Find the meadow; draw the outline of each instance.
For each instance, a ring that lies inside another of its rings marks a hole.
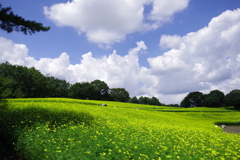
[[[227,160],[229,159],[236,160],[240,159],[240,135],[232,133],[224,133],[220,127],[215,127],[214,124],[221,122],[237,123],[240,119],[240,112],[236,111],[231,108],[208,108],[202,107],[185,109],[178,107],[153,106],[136,104],[104,101],[82,100],[59,98],[38,98],[28,99],[8,99],[8,105],[0,107],[0,124],[1,142],[9,146],[4,151],[13,149],[16,157],[19,159],[34,160],[57,160],[61,159],[66,160],[98,160],[102,159],[111,160],[136,160],[140,159],[145,160],[156,160],[175,159],[186,160],[190,159],[203,160]],[[99,106],[103,103],[108,106]]]

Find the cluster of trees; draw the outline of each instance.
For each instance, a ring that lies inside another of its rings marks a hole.
[[[138,98],[135,96],[131,98],[130,98],[129,102],[132,103],[143,104],[154,105],[158,105],[159,106],[164,104],[160,103],[159,99],[158,99],[155,97],[150,98],[148,97],[144,97],[142,96]]]
[[[82,82],[80,83],[78,82],[72,85],[70,85],[69,92],[69,97],[71,98],[82,99],[101,100],[111,101],[128,102],[130,97],[128,91],[127,91],[123,88],[109,88],[107,84],[103,81],[99,80],[95,80],[91,82]]]
[[[82,99],[99,100],[114,101],[135,103],[155,105],[162,105],[156,97],[149,98],[147,97],[140,97],[138,100],[136,97],[130,98],[129,92],[122,88],[109,88],[107,84],[103,81],[99,80],[95,80],[91,82],[78,82],[72,85],[64,80],[53,77],[48,75],[44,76],[41,72],[35,69],[34,67],[28,68],[24,66],[14,65],[7,62],[0,64],[0,99],[9,98],[25,98],[58,97],[69,98]]]
[[[199,107],[203,106],[210,107],[220,107],[229,106],[233,106],[237,109],[240,109],[240,90],[236,89],[234,90],[233,90],[225,96],[224,93],[218,90],[214,90],[212,91],[208,94],[204,94],[198,91],[192,92],[191,92],[182,100],[181,105],[181,106],[186,108],[193,107]]]

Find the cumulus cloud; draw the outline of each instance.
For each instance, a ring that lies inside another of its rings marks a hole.
[[[160,39],[160,46],[166,48],[173,48],[166,52],[162,55],[157,57],[149,58],[148,61],[151,67],[151,72],[156,75],[159,75],[159,79],[158,92],[173,93],[181,92],[181,93],[199,90],[207,91],[212,88],[216,88],[227,91],[234,89],[233,85],[223,85],[226,84],[234,84],[239,79],[240,73],[239,63],[240,45],[240,9],[232,11],[226,11],[211,20],[207,26],[199,30],[200,31],[190,33],[182,37],[175,35],[172,36],[168,35],[163,35]],[[165,86],[169,86],[167,90]]]
[[[57,58],[51,59],[53,58],[42,58],[34,64],[34,68],[35,67],[40,70],[40,71],[46,75],[49,74],[52,76],[57,77],[63,79],[65,79],[71,75],[71,74],[68,69],[70,62],[68,54],[64,52]]]
[[[97,43],[101,47],[105,47],[105,44],[108,49],[110,44],[124,40],[127,35],[134,32],[152,29],[155,29],[161,26],[161,24],[171,19],[175,13],[181,11],[187,7],[189,0],[123,0],[73,0],[65,3],[61,3],[55,4],[49,7],[45,6],[44,9],[44,13],[48,18],[54,22],[59,26],[67,26],[75,28],[80,33],[85,33],[87,38],[90,42]],[[144,12],[144,7],[146,4],[153,5],[153,9],[149,13],[145,15]]]
[[[63,52],[58,58],[42,58],[38,61],[28,55],[28,48],[23,44],[17,44],[2,37],[0,39],[0,62],[8,61],[13,64],[18,64],[28,66],[34,66],[44,74],[49,74],[56,77],[65,79],[72,83],[86,81],[91,81],[98,79],[105,81],[111,88],[122,87],[129,91],[131,96],[155,96],[159,98],[162,103],[179,103],[187,93],[194,91],[199,91],[206,93],[214,89],[218,89],[227,93],[232,90],[239,88],[240,76],[240,9],[232,11],[226,11],[211,20],[207,26],[195,32],[189,33],[181,37],[177,35],[162,35],[160,42],[161,47],[169,48],[169,50],[163,54],[155,57],[150,57],[147,59],[150,67],[148,68],[141,66],[139,60],[139,54],[146,51],[148,48],[143,41],[136,42],[136,47],[129,49],[128,54],[118,54],[116,50],[109,54],[98,58],[94,58],[92,52],[83,54],[78,64],[72,65],[69,60],[69,55]]]
[[[154,74],[158,75],[171,74],[174,72],[179,72],[183,70],[188,65],[180,58],[182,54],[183,54],[181,50],[177,50],[173,49],[171,51],[167,52],[164,53],[164,55],[152,58],[148,58],[149,65],[151,66],[151,72]]]
[[[130,49],[127,55],[123,56],[118,55],[116,49],[110,54],[108,56],[104,56],[100,58],[96,58],[92,57],[91,51],[83,55],[80,63],[75,65],[70,65],[68,69],[72,71],[72,77],[77,78],[69,80],[73,82],[77,80],[78,81],[91,81],[96,79],[100,79],[106,82],[109,86],[113,88],[118,87],[128,88],[128,91],[133,95],[138,89],[138,85],[142,76],[144,75],[144,68],[140,67],[138,60],[138,53],[142,50],[148,49],[143,41],[139,41],[141,42],[137,42],[137,47]]]
[[[32,66],[35,62],[34,58],[32,57],[27,56],[28,50],[28,48],[23,44],[17,44],[3,37],[0,37],[0,62],[4,62],[7,61],[13,64],[17,64],[21,65]]]

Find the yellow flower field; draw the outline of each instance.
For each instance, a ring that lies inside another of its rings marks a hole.
[[[221,128],[214,126],[215,122],[236,122],[240,120],[240,112],[229,110],[222,108],[200,108],[186,109],[170,107],[145,105],[125,103],[96,101],[53,98],[38,98],[36,99],[14,99],[8,100],[8,107],[1,108],[0,123],[2,136],[10,138],[15,150],[18,151],[18,156],[30,160],[38,160],[49,159],[54,160],[58,159],[79,160],[96,160],[100,159],[115,160],[159,159],[180,159],[184,160],[189,159],[209,160],[214,159],[228,160],[229,159],[236,160],[240,159],[240,138],[239,134],[227,133],[223,132]],[[99,106],[103,103],[108,106]],[[172,112],[166,112],[168,110]]]

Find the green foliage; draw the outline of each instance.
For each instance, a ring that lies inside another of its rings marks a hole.
[[[237,109],[240,109],[240,90],[236,89],[237,90],[232,90],[231,92],[226,95],[225,100],[224,100],[226,105],[229,106],[234,106],[236,110]]]
[[[198,91],[194,92],[190,92],[183,100],[182,99],[181,106],[185,108],[194,107],[202,107],[204,103],[204,97],[203,93],[202,93]]]
[[[160,106],[161,104],[159,100],[160,99],[155,98],[157,97],[152,97],[151,99],[150,97],[149,104],[151,105],[155,105]]]
[[[84,82],[80,83],[76,83],[70,87],[70,96],[71,98],[82,99],[93,99],[97,98],[94,96],[96,95],[98,91],[96,87],[92,84],[88,82]]]
[[[23,92],[19,86],[18,85],[16,80],[11,76],[8,75],[13,73],[12,69],[7,65],[11,65],[9,63],[5,63],[0,65],[0,89],[1,93],[0,94],[0,98],[16,98],[23,97],[25,96]],[[5,65],[7,66],[4,66]]]
[[[63,80],[50,76],[51,77],[46,77],[47,85],[46,84],[47,93],[46,97],[65,97],[63,98],[69,97],[69,92],[70,84],[64,80]]]
[[[218,90],[214,90],[210,92],[210,95],[214,95],[219,98],[221,104],[223,104],[225,96],[224,93]]]
[[[141,98],[140,96],[138,100],[136,96],[135,96],[131,98],[130,98],[129,102],[132,103],[146,104],[151,105],[155,105],[160,106],[161,104],[157,98],[155,97],[150,98],[141,96]]]
[[[11,83],[10,87],[11,93],[8,97],[18,98],[21,97],[26,97],[30,98],[37,97],[45,97],[47,91],[46,88],[47,80],[46,82],[46,77],[41,74],[40,71],[36,70],[34,67],[30,68],[25,67],[16,65],[12,65],[7,62],[0,64],[0,76],[10,79]]]
[[[205,106],[210,107],[219,107],[223,106],[224,102],[224,97],[225,97],[224,93],[218,90],[214,90],[209,93],[210,94],[205,95]]]
[[[129,102],[132,103],[139,103],[139,102],[136,96],[135,96],[131,98],[130,98]]]
[[[47,31],[51,28],[49,27],[45,27],[40,23],[33,21],[26,20],[20,16],[19,16],[15,14],[11,11],[12,8],[10,7],[2,8],[1,2],[0,4],[0,27],[1,29],[6,31],[9,33],[15,31],[19,32],[19,31],[24,33],[25,34],[32,34],[36,32],[45,31]]]
[[[110,96],[113,101],[126,102],[128,102],[130,98],[129,93],[123,88],[113,88],[111,89],[110,90]]]
[[[109,88],[107,84],[103,81],[99,80],[95,80],[90,83],[95,86],[97,90],[97,92],[95,94],[95,99],[98,100],[109,100]]]
[[[149,104],[150,102],[150,98],[141,96],[140,98],[139,96],[138,102],[139,100],[139,104]]]
[[[207,95],[207,98],[205,100],[205,106],[208,107],[220,107],[221,105],[220,99],[216,96],[214,95],[209,94],[211,95]]]
[[[2,99],[9,98],[13,91],[12,91],[11,87],[14,83],[12,79],[7,78],[3,77],[0,76],[0,99]]]

